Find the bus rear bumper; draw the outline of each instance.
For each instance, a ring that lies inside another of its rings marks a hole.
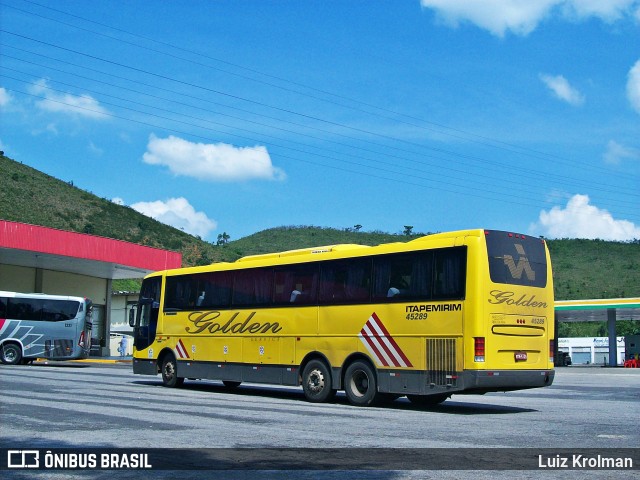
[[[465,370],[463,374],[464,391],[470,393],[483,393],[495,391],[505,391],[550,386],[553,382],[555,372],[553,370]]]

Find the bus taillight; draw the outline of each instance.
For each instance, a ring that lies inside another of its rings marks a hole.
[[[80,335],[79,342],[78,340],[78,345],[83,348],[84,348],[85,344],[85,333],[83,330]]]
[[[474,337],[474,362],[485,362],[485,337]]]
[[[549,361],[550,363],[554,363],[555,341],[556,340],[552,339],[550,340],[549,349]]]

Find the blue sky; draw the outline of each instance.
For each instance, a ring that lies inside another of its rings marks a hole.
[[[406,224],[423,233],[480,227],[508,230],[554,238],[596,238],[626,240],[640,237],[640,0],[430,0],[293,2],[256,0],[167,2],[137,1],[0,0],[0,147],[9,157],[213,242],[222,231],[237,239],[267,228],[286,225],[310,225],[401,232]]]

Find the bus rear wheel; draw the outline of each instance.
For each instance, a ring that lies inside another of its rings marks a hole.
[[[352,405],[359,406],[371,406],[377,401],[377,382],[375,374],[369,364],[361,361],[356,361],[349,366],[345,373],[345,392],[348,399]]]
[[[331,373],[326,363],[320,360],[311,360],[304,368],[302,376],[302,385],[305,396],[308,401],[316,403],[324,402],[330,399],[335,392],[332,388],[332,382]]]
[[[21,348],[18,344],[14,343],[4,343],[0,348],[0,361],[4,364],[11,365],[15,365],[20,363],[22,359],[22,353]]]
[[[162,377],[163,383],[166,387],[174,388],[175,387],[180,387],[184,382],[184,378],[178,377],[177,372],[177,362],[175,358],[172,354],[168,354],[163,358],[161,370]]]

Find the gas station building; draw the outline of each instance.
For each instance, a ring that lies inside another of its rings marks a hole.
[[[94,307],[91,354],[95,356],[108,356],[114,354],[109,350],[111,322],[112,280],[140,278],[154,271],[180,267],[183,256],[179,253],[107,238],[15,222],[0,219],[0,290],[28,293],[39,293],[87,297],[93,301]]]
[[[589,344],[580,345],[576,344],[573,348],[584,349],[585,356],[589,346],[590,363],[597,360],[593,357],[599,348],[603,353],[599,357],[604,355],[608,357],[603,363],[610,366],[616,366],[621,364],[619,351],[625,347],[625,341],[616,336],[616,322],[623,320],[640,320],[640,298],[622,298],[616,299],[571,300],[555,302],[555,315],[556,325],[562,322],[607,322],[607,339],[594,338]],[[570,342],[566,342],[567,348]],[[557,346],[565,346],[560,344]]]

